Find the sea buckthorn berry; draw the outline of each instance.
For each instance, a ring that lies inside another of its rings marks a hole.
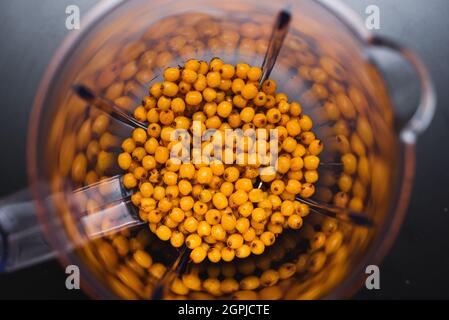
[[[279,110],[275,108],[274,108],[267,110],[267,121],[272,124],[277,123],[281,120],[281,114]]]
[[[205,221],[200,221],[198,225],[197,232],[199,236],[204,237],[209,236],[211,233],[211,225],[209,224]]]
[[[215,115],[217,111],[217,104],[214,102],[208,102],[204,104],[203,110],[207,117],[209,118]],[[204,97],[204,93],[203,91],[203,95]],[[213,90],[212,88],[211,90]]]
[[[301,192],[301,188],[302,186],[300,182],[296,180],[290,179],[287,184],[285,188],[286,191],[292,194],[297,194]]]
[[[159,113],[158,109],[154,108],[148,111],[146,115],[146,120],[150,123],[157,123],[159,120]]]
[[[246,107],[248,101],[240,95],[235,95],[232,99],[233,104],[238,108],[242,109]]]
[[[205,203],[211,202],[213,194],[212,193],[210,190],[202,190],[199,195],[199,200]]]
[[[157,123],[151,123],[148,127],[147,131],[149,136],[153,138],[158,138],[160,136],[161,130],[161,126]]]
[[[243,217],[247,217],[251,215],[254,208],[254,207],[251,201],[248,201],[242,204],[238,207],[238,211]]]
[[[152,184],[148,182],[145,182],[140,185],[140,191],[143,197],[147,197],[145,198],[151,197],[151,196],[153,193],[154,189]]]
[[[290,160],[288,157],[284,156],[279,156],[277,163],[277,171],[282,174],[284,174],[288,172],[290,168]]]
[[[299,116],[302,112],[302,108],[300,104],[297,102],[293,102],[290,104],[290,108],[289,111],[291,116],[295,117]]]
[[[299,135],[301,133],[301,129],[300,125],[297,120],[289,120],[286,125],[286,128],[288,133],[291,137],[295,137]]]
[[[278,195],[283,193],[285,189],[285,183],[281,180],[276,180],[271,183],[270,188],[273,194]]]
[[[162,225],[158,227],[156,231],[156,235],[162,240],[165,241],[169,240],[171,236],[171,232],[170,228],[164,225]]]
[[[276,82],[270,79],[263,81],[262,88],[263,92],[267,94],[268,95],[273,95],[275,92],[277,87]]]
[[[249,192],[253,187],[251,180],[247,178],[241,178],[236,181],[235,186],[236,190],[242,190],[246,192]]]
[[[147,138],[147,134],[144,129],[140,128],[137,128],[133,130],[132,137],[135,142],[140,145],[143,145],[145,142]]]
[[[180,77],[181,72],[180,72],[179,68],[166,68],[164,71],[164,79],[168,81],[174,82],[178,80]]]
[[[251,100],[255,98],[256,97],[258,93],[258,89],[254,84],[250,83],[244,86],[241,91],[241,95],[247,100]]]
[[[294,203],[291,201],[287,200],[283,202],[281,206],[281,214],[285,216],[289,216],[293,214],[295,210]]]
[[[228,200],[225,195],[219,192],[218,192],[214,194],[213,199],[213,204],[218,210],[223,209],[227,207],[228,205]]]
[[[293,153],[295,150],[298,144],[296,140],[297,139],[295,139],[291,137],[286,137],[282,144],[283,151],[284,150],[289,153]]]
[[[233,260],[235,256],[235,250],[229,247],[224,247],[221,251],[221,256],[223,261],[229,262]]]
[[[240,248],[243,244],[244,240],[243,238],[240,234],[236,233],[229,236],[227,242],[227,246],[233,249],[237,249]]]
[[[315,183],[318,179],[318,172],[315,170],[309,170],[304,173],[304,177],[306,181],[306,182],[311,183]]]
[[[185,179],[191,179],[194,177],[195,173],[195,168],[193,164],[189,163],[186,163],[182,164],[179,170],[179,172],[180,178]]]
[[[199,184],[206,184],[210,183],[213,176],[213,173],[211,168],[209,167],[202,167],[198,170],[196,178]]]
[[[262,75],[262,71],[261,68],[257,67],[250,67],[248,71],[247,72],[246,77],[247,75],[248,80],[253,81],[259,81]]]
[[[158,99],[157,106],[160,111],[168,110],[170,107],[171,103],[171,99],[164,96],[162,96]]]
[[[194,233],[187,236],[185,241],[186,245],[189,249],[193,249],[198,247],[201,245],[202,241],[201,237],[198,234],[194,234]]]
[[[236,225],[235,226],[236,230],[242,234],[248,230],[250,226],[250,223],[248,219],[243,217],[241,218],[240,218],[236,221]]]
[[[128,170],[131,164],[132,160],[131,156],[129,153],[125,152],[123,153],[121,153],[118,157],[118,164],[120,168],[124,170]]]
[[[304,183],[303,185],[302,183],[302,188],[300,193],[301,197],[308,198],[312,196],[315,192],[315,188],[313,184],[309,183]]]
[[[213,71],[219,71],[224,63],[223,62],[220,58],[215,57],[215,58],[212,59],[209,64],[209,69]]]
[[[248,200],[248,194],[243,190],[238,190],[232,194],[230,198],[231,207],[237,207],[244,203]]]
[[[236,65],[236,69],[235,72],[237,77],[242,79],[246,79],[247,78],[247,74],[250,69],[250,67],[248,64],[244,63],[240,63]]]
[[[179,98],[174,98],[171,102],[171,110],[176,113],[181,113],[185,111],[185,103],[183,99]]]
[[[234,94],[241,94],[242,91],[245,86],[245,84],[244,80],[240,79],[241,78],[237,78],[232,81],[231,89]]]
[[[260,222],[264,221],[267,217],[265,210],[261,208],[255,208],[252,213],[251,215],[252,219],[256,222]]]
[[[221,220],[221,224],[224,230],[228,231],[232,231],[235,227],[236,223],[236,219],[232,212],[230,212],[222,215]]]
[[[227,64],[223,64],[220,69],[220,73],[222,78],[226,79],[230,79],[234,76],[235,72],[235,68],[233,65]]]
[[[213,72],[209,72],[206,76],[207,81],[207,85],[211,88],[216,88],[220,86],[221,82],[221,77],[219,72],[217,72],[211,71]]]
[[[132,159],[136,161],[142,161],[146,154],[146,153],[145,149],[141,147],[136,147],[132,153]]]
[[[308,156],[307,155],[304,159],[304,167],[308,170],[314,170],[318,169],[319,163],[320,163],[320,159],[316,156],[312,155]]]
[[[261,274],[260,279],[261,285],[268,287],[274,286],[279,280],[279,275],[278,271],[271,269],[265,271]]]
[[[285,116],[287,120],[290,117],[286,114],[288,113],[290,109],[290,105],[287,101],[283,100],[281,100],[278,104],[278,108],[281,113],[281,115],[282,113],[284,118]]]
[[[214,175],[219,176],[223,175],[225,170],[224,166],[222,162],[218,160],[215,160],[210,163],[210,167]]]
[[[247,276],[240,281],[240,288],[243,290],[254,290],[258,289],[260,285],[260,281],[258,277],[256,276]]]
[[[211,236],[217,241],[223,241],[226,237],[226,232],[222,225],[213,225],[211,229]]]
[[[256,237],[256,233],[254,228],[250,227],[247,231],[243,233],[244,240],[247,242],[252,242]]]
[[[186,197],[182,197],[180,201],[180,206],[184,211],[188,211],[193,208],[194,202],[193,198],[190,196],[184,196]]]
[[[125,187],[125,188],[129,189],[134,188],[137,186],[137,180],[133,174],[132,173],[128,173],[123,176],[123,183]]]
[[[183,226],[186,231],[190,233],[192,233],[196,231],[198,227],[198,221],[196,218],[192,217],[187,217],[184,221]],[[185,211],[189,211],[184,209],[183,209]]]
[[[275,235],[274,233],[269,231],[265,231],[260,235],[260,239],[264,244],[266,246],[270,246],[274,244],[275,240]]]
[[[158,82],[155,82],[151,87],[149,91],[152,96],[156,98],[159,98],[162,94],[162,84]]]
[[[213,263],[218,263],[221,259],[221,251],[219,248],[215,247],[211,248],[210,248],[207,253],[208,259]],[[207,291],[206,282],[205,281],[203,285]],[[209,280],[208,278],[206,281]]]
[[[221,222],[221,214],[218,210],[214,209],[211,209],[207,211],[205,217],[206,222],[211,225],[215,225]]]
[[[223,76],[220,82],[220,86],[217,88],[224,92],[222,97],[220,97],[221,101],[225,100],[224,99],[224,96],[225,92],[232,88],[232,80],[228,79],[223,79]]]
[[[130,138],[128,138],[123,141],[121,146],[124,152],[130,153],[135,149],[136,145],[134,140]]]
[[[313,123],[310,117],[306,115],[302,115],[299,120],[299,124],[301,128],[302,131],[309,131],[312,129]]]
[[[350,153],[345,153],[341,158],[341,159],[345,173],[349,174],[353,174],[356,172],[357,168],[357,159],[354,155]]]
[[[167,148],[166,147],[158,146],[156,149],[154,157],[157,163],[164,164],[168,160],[169,156],[169,152]]]
[[[201,262],[206,258],[207,254],[207,250],[203,247],[200,246],[193,249],[190,254],[190,259],[191,257],[192,262],[196,263],[200,263]]]
[[[178,92],[178,86],[176,83],[169,81],[164,81],[162,85],[162,92],[165,96],[172,97],[176,96],[176,95]]]
[[[187,103],[187,104],[195,106],[200,104],[201,103],[203,98],[200,92],[196,91],[191,91],[187,93],[185,100]]]
[[[224,174],[223,176],[226,181],[230,182],[234,182],[238,179],[240,174],[239,170],[235,167],[229,167],[225,169]]]
[[[313,132],[309,131],[305,132],[302,132],[300,138],[303,145],[308,145],[314,141],[315,140],[315,136]]]
[[[182,82],[179,82],[178,87],[179,87],[179,91],[184,94],[188,93],[191,89],[191,84],[184,81],[180,81]]]
[[[262,128],[266,126],[267,122],[267,120],[265,114],[261,113],[259,113],[255,115],[253,119],[253,124],[258,128]]]
[[[300,215],[294,214],[290,216],[289,216],[287,220],[287,221],[289,228],[293,229],[297,229],[301,228],[303,221]]]
[[[207,81],[205,76],[200,74],[201,75],[198,75],[197,79],[194,83],[193,86],[196,91],[200,91],[200,92],[207,88]]]
[[[258,92],[256,96],[254,97],[253,102],[256,106],[261,107],[265,105],[267,101],[267,97],[265,93],[263,92]]]
[[[143,122],[147,119],[146,114],[147,113],[145,108],[141,106],[134,110],[134,118],[139,121]]]
[[[195,202],[193,209],[195,213],[202,216],[203,215],[207,212],[208,208],[206,204],[200,201],[196,201],[198,202]]]
[[[184,211],[181,209],[176,207],[174,208],[173,208],[169,215],[170,218],[174,221],[178,223],[182,223],[180,222],[184,221],[185,215]]]
[[[248,123],[252,121],[255,115],[255,111],[254,109],[250,107],[246,107],[245,109],[244,107],[240,113],[240,117],[243,122]]]
[[[199,61],[194,59],[189,59],[185,64],[185,69],[187,69],[192,70],[196,72],[198,71],[200,67],[200,63]]]
[[[315,139],[317,140],[313,140],[309,145],[308,150],[311,155],[318,155],[322,152],[323,148],[323,142],[322,144],[321,140]]]
[[[260,240],[258,239],[256,239],[252,241],[250,245],[251,251],[252,253],[256,255],[260,255],[265,251],[265,247],[264,243]]]
[[[235,256],[241,259],[248,257],[251,253],[251,249],[249,245],[245,244],[242,245],[236,249],[235,250]]]
[[[192,187],[191,183],[187,180],[183,179],[184,180],[179,181],[178,187],[181,194],[185,196],[189,195],[192,191]]]
[[[184,69],[182,72],[182,79],[185,83],[192,84],[197,80],[198,76],[198,74],[193,70],[188,69]]]

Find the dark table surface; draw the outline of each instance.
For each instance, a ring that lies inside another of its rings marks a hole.
[[[425,62],[434,80],[438,95],[438,105],[435,117],[429,129],[420,137],[417,147],[417,163],[415,183],[407,217],[397,240],[381,266],[381,290],[361,290],[355,297],[359,299],[410,299],[449,298],[449,279],[446,274],[449,268],[449,172],[447,168],[449,161],[449,91],[447,87],[449,80],[449,0],[343,0],[361,16],[365,16],[365,8],[372,3],[380,8],[381,28],[377,32],[397,40],[417,52]],[[67,33],[65,8],[72,4],[78,5],[83,13],[98,1],[92,0],[5,0],[0,2],[0,73],[2,77],[0,88],[0,144],[2,148],[0,164],[2,174],[0,182],[0,197],[27,186],[25,144],[31,104],[40,79],[54,51]],[[65,272],[55,260],[7,275],[0,275],[0,298],[83,299],[88,298],[80,291],[70,291],[65,288]]]

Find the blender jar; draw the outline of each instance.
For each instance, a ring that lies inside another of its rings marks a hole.
[[[379,263],[396,236],[405,213],[412,183],[414,166],[414,146],[417,135],[429,125],[435,106],[433,89],[424,67],[413,54],[391,42],[369,34],[351,12],[336,1],[239,1],[213,2],[202,0],[180,1],[115,0],[98,4],[85,19],[81,30],[71,34],[57,52],[43,79],[36,97],[30,123],[28,167],[34,202],[17,204],[22,198],[21,194],[8,202],[15,204],[4,207],[0,216],[3,268],[11,270],[53,255],[38,229],[29,237],[18,231],[28,230],[31,213],[19,215],[25,211],[31,212],[35,203],[42,231],[63,264],[75,264],[81,268],[82,287],[95,298],[163,298],[310,299],[347,297],[361,286],[366,265]],[[208,60],[216,56],[228,63],[246,62],[252,65],[262,65],[276,14],[287,5],[292,14],[291,25],[271,76],[291,99],[300,101],[306,114],[311,115],[317,135],[326,145],[321,160],[329,165],[321,167],[314,201],[348,208],[372,220],[373,226],[360,226],[344,220],[327,217],[312,209],[300,231],[284,231],[274,245],[261,255],[231,262],[191,264],[184,265],[181,274],[168,278],[163,275],[170,271],[180,253],[168,243],[158,240],[140,218],[120,186],[120,171],[116,164],[120,141],[129,136],[132,128],[122,124],[79,98],[72,90],[73,85],[82,83],[93,90],[96,95],[132,115],[151,83],[161,79],[164,68],[181,64],[189,58]],[[400,97],[410,78],[389,81],[392,70],[390,56],[381,50],[387,51],[415,71],[421,86],[421,98],[414,113],[403,117],[401,111],[406,107]],[[358,164],[349,189],[342,189],[339,182],[343,174],[340,159],[344,153],[354,153]],[[274,283],[266,283],[254,288],[241,285],[241,279],[250,276],[259,277],[267,270],[277,270],[281,278]],[[145,250],[152,258],[147,267],[140,266],[133,257],[137,250]],[[173,284],[189,277],[201,285],[180,289]],[[210,291],[206,283],[218,279],[219,289]],[[91,185],[88,193],[76,193]]]

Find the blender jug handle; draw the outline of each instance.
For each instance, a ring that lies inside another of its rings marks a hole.
[[[419,79],[420,95],[418,106],[413,111],[411,117],[399,127],[399,135],[402,142],[406,144],[414,144],[418,136],[427,129],[431,122],[435,112],[436,106],[436,94],[433,82],[425,66],[419,57],[414,53],[408,49],[387,38],[378,35],[374,35],[367,41],[373,46],[370,48],[381,48],[388,49],[399,56],[411,65]],[[376,64],[387,77],[393,73],[395,69],[390,69],[386,67],[382,67],[381,63],[374,58]],[[394,105],[395,117],[400,113],[399,105]],[[394,85],[389,91],[395,90]]]
[[[35,204],[28,189],[22,191],[0,200],[0,272],[11,272],[55,257],[56,253],[47,242],[44,236],[42,228],[37,219]]]

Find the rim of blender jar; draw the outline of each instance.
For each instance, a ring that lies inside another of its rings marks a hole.
[[[46,212],[43,202],[44,197],[38,187],[39,171],[37,167],[37,142],[40,120],[44,106],[49,94],[49,88],[53,86],[57,75],[63,70],[64,61],[72,56],[72,49],[103,19],[113,10],[125,3],[127,0],[111,0],[97,3],[85,14],[82,22],[83,28],[67,35],[54,54],[42,78],[37,90],[32,107],[29,126],[27,143],[28,157],[27,161],[30,186],[33,196],[36,200],[37,215],[45,231],[45,235],[50,243],[58,252],[57,258],[62,265],[77,262],[81,270],[85,270],[81,279],[82,288],[85,293],[94,298],[116,299],[118,296],[107,289],[105,285],[88,271],[84,263],[75,252],[66,252],[63,245],[49,229],[46,223],[51,215],[58,219],[57,214]],[[414,148],[412,144],[402,144],[404,149],[400,153],[399,162],[403,168],[399,175],[398,195],[395,207],[386,214],[387,221],[374,240],[367,252],[361,260],[354,268],[356,271],[349,274],[322,299],[348,298],[363,285],[364,269],[368,262],[379,264],[391,247],[398,233],[406,212],[411,190],[415,164]],[[335,16],[361,43],[364,48],[371,43],[374,38],[372,33],[364,27],[361,18],[350,8],[342,2],[333,0],[315,0],[315,2]],[[409,161],[404,161],[405,157]]]

